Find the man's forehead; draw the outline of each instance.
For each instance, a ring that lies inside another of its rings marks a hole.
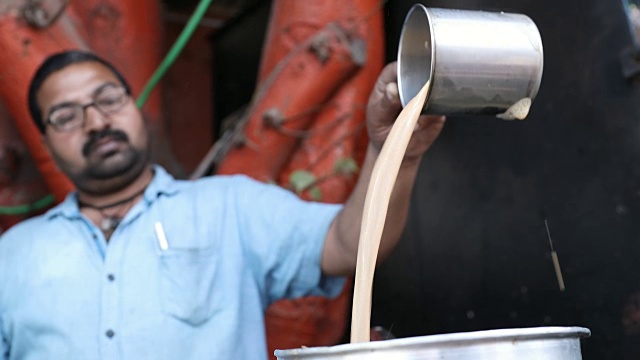
[[[120,84],[120,82],[115,74],[107,67],[97,62],[83,62],[69,65],[51,74],[42,84],[37,95],[38,101],[47,103],[61,101],[71,101],[77,98],[80,100],[91,96],[107,83]]]

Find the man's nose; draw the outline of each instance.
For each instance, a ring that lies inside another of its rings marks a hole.
[[[86,131],[98,131],[108,127],[111,125],[110,119],[103,113],[93,104],[91,104],[84,109],[85,122],[84,126]]]

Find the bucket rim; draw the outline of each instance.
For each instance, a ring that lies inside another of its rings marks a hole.
[[[423,346],[449,345],[462,342],[469,343],[502,341],[507,340],[512,342],[547,339],[555,339],[574,338],[578,339],[590,337],[591,331],[586,327],[543,327],[502,329],[455,333],[430,335],[381,341],[339,345],[328,347],[303,348],[286,350],[276,350],[274,354],[278,357],[288,357],[293,356],[302,357],[324,355],[343,355],[364,350],[370,351],[377,350],[408,348],[418,345]]]

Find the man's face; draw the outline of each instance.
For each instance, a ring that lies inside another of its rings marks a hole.
[[[148,133],[140,111],[136,107],[134,102],[128,96],[122,107],[118,106],[117,111],[102,112],[97,106],[89,106],[79,110],[80,116],[84,115],[84,124],[69,131],[59,131],[50,124],[46,124],[44,140],[52,155],[60,167],[81,190],[92,192],[107,191],[109,187],[127,185],[119,183],[140,173],[149,160]],[[59,117],[61,109],[65,111],[92,103],[109,104],[111,94],[122,86],[118,79],[108,68],[97,62],[84,62],[70,65],[51,74],[43,83],[37,94],[37,99],[44,121],[50,118],[67,119],[68,116]],[[103,185],[116,181],[114,185]]]

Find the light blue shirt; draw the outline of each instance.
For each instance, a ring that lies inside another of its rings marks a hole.
[[[145,191],[143,200],[134,206],[110,238],[108,245],[100,230],[79,212],[76,195],[72,194],[61,204],[43,215],[24,222],[12,228],[0,238],[0,359],[22,360],[161,359],[267,359],[263,318],[266,307],[276,299],[309,295],[336,296],[342,288],[343,279],[323,277],[320,268],[321,251],[328,228],[341,206],[301,201],[288,191],[254,181],[244,176],[215,176],[192,182],[175,180],[160,167],[156,167],[154,179]],[[163,251],[161,236],[155,229],[159,222],[169,248]]]

